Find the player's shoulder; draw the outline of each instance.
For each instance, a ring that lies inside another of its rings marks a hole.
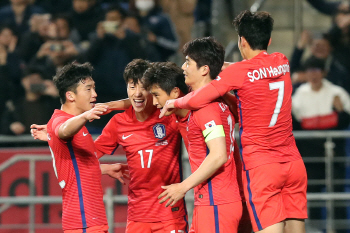
[[[133,107],[131,106],[123,112],[115,114],[115,115],[110,119],[116,122],[121,122],[125,121],[128,122],[132,121],[134,113]]]
[[[224,109],[224,105],[219,99],[210,103],[202,108],[201,108],[197,110],[193,111],[193,113],[192,113],[195,118],[205,118],[217,115],[221,114],[220,113],[220,106],[221,104]],[[226,106],[227,108],[227,105]]]
[[[288,62],[288,58],[283,54],[278,52],[275,52],[271,54],[270,53],[269,57],[278,63],[280,63],[278,62],[284,63]]]

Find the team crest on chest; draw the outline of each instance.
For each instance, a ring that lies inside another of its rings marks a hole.
[[[166,130],[164,125],[162,124],[157,124],[153,126],[153,130],[154,134],[157,139],[163,139],[166,135]]]

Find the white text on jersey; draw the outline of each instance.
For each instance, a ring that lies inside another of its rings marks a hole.
[[[290,68],[288,63],[287,63],[276,67],[269,66],[271,67],[265,67],[254,70],[252,72],[248,72],[247,75],[250,79],[249,80],[250,82],[254,82],[255,80],[259,80],[267,77],[267,75],[270,77],[279,76],[283,73],[284,76],[287,72],[290,72]]]

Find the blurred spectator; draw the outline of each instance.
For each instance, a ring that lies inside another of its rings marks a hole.
[[[139,27],[136,21],[132,17],[125,21],[126,14],[125,10],[118,5],[110,5],[106,11],[105,20],[98,23],[96,30],[96,38],[92,41],[88,50],[84,53],[78,61],[83,62],[88,61],[92,63],[95,69],[93,75],[96,82],[96,91],[98,94],[97,101],[102,102],[111,101],[116,99],[127,98],[125,83],[123,76],[124,68],[129,62],[135,58],[144,56],[143,48],[140,43],[140,36],[132,31],[139,31]],[[90,124],[102,128],[107,122],[112,117],[107,115],[102,117],[100,121],[95,121]]]
[[[7,105],[7,110],[5,111],[1,120],[1,134],[13,135],[30,134],[30,126],[33,122],[37,122],[40,124],[46,124],[50,118],[55,108],[59,107],[58,91],[51,80],[44,80],[41,72],[34,70],[28,70],[22,79],[21,83],[25,91],[25,96],[10,102]]]
[[[23,35],[23,39],[21,41],[19,45],[19,54],[26,64],[27,63],[33,58],[43,43],[44,43],[51,38],[49,37],[51,37],[55,35],[49,35],[49,27],[51,22],[50,21],[51,15],[49,14],[35,14],[31,17],[30,22],[30,31],[29,31]]]
[[[135,0],[130,2],[130,7],[131,11],[136,12],[140,18],[141,32],[142,34],[147,35],[147,39],[150,43],[154,45],[160,55],[161,59],[160,61],[164,61],[168,60],[170,56],[175,54],[179,48],[179,44],[177,38],[176,32],[174,26],[172,22],[167,15],[163,13],[157,1],[153,0]],[[153,59],[152,61],[157,61]]]
[[[210,36],[211,34],[211,17],[212,11],[211,13],[212,0],[198,0],[195,10],[194,14],[195,18],[194,35],[195,38],[202,37]]]
[[[344,11],[346,12],[340,11],[342,12],[337,13],[334,19],[334,23],[333,26],[329,32],[330,38],[331,43],[333,48],[333,53],[332,53],[337,60],[350,71],[350,15],[349,11]]]
[[[197,0],[161,0],[161,5],[164,12],[170,15],[171,20],[173,21],[176,28],[177,36],[178,34],[180,42],[179,47],[181,50],[184,44],[191,40],[191,35],[192,29],[194,22],[194,10],[197,4]]]
[[[20,86],[21,69],[20,68],[20,60],[18,54],[16,53],[17,37],[13,30],[10,26],[4,25],[0,27],[0,83],[1,81],[0,89],[0,118],[3,113],[6,101],[12,98],[17,95],[21,95],[16,87]]]
[[[347,1],[333,1],[315,0],[307,0],[313,7],[319,11],[324,14],[330,15],[334,15],[335,14],[339,11],[349,11],[349,2]]]
[[[326,79],[334,84],[342,87],[347,90],[348,93],[350,93],[350,72],[331,54],[332,48],[329,37],[326,33],[321,36],[315,36],[312,39],[311,33],[307,31],[303,31],[299,40],[293,52],[292,57],[290,61],[290,66],[292,74],[292,80],[294,89],[298,87],[301,84],[307,81],[305,77],[301,63],[302,57],[306,48],[310,43],[311,56],[316,58],[321,59],[325,62]]]
[[[342,88],[332,83],[325,79],[324,62],[323,60],[312,57],[305,62],[305,74],[307,78],[307,83],[301,85],[296,91],[292,98],[293,130],[332,130],[347,129],[350,119],[350,98],[348,93]],[[303,157],[321,157],[325,156],[325,139],[296,140],[299,151]],[[313,163],[305,163],[308,175],[308,179],[313,179],[323,180],[326,178],[325,171],[325,164],[321,161],[316,165]],[[336,156],[344,156],[345,152],[345,139],[333,139],[335,146],[334,151]],[[334,163],[334,179],[345,179],[345,170],[344,163]],[[310,208],[309,215],[311,219],[319,219],[324,218],[324,210],[317,208]],[[325,185],[308,184],[308,192],[320,192],[325,191]],[[343,209],[336,212],[335,217],[343,219],[346,216]],[[339,192],[344,192],[344,185],[334,185],[334,191]]]
[[[312,57],[305,62],[305,74],[307,78],[307,83],[301,85],[300,87],[293,96],[293,114],[300,126],[294,128],[299,128],[307,130],[324,129],[343,129],[348,127],[350,119],[350,99],[349,95],[342,87],[335,85],[324,79],[325,75],[324,62],[323,60]]]
[[[10,5],[5,6],[0,9],[0,23],[6,23],[11,25],[15,29],[19,36],[19,37],[29,30],[29,21],[30,17],[34,14],[40,14],[44,13],[44,11],[41,7],[35,6],[29,4],[29,0],[11,0],[11,1]]]
[[[80,41],[88,41],[89,39],[89,34],[93,32],[94,32],[95,29],[97,25],[97,23],[103,20],[104,13],[100,6],[96,3],[96,0],[72,0],[72,9],[70,13],[70,17],[71,17],[74,28],[78,30],[80,38]]]
[[[72,0],[35,0],[35,5],[40,7],[44,9],[47,12],[49,12],[54,15],[68,12],[72,7]]]

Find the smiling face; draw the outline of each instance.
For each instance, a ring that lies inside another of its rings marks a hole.
[[[128,97],[131,102],[135,112],[141,112],[147,107],[151,107],[152,105],[152,95],[145,89],[140,81],[137,82],[139,83],[134,83],[133,80],[129,80],[127,84],[127,91]]]
[[[71,92],[71,94],[74,98],[75,104],[76,106],[80,111],[82,113],[91,109],[95,106],[97,95],[96,91],[95,90],[95,83],[91,77],[90,77],[79,82],[79,83],[76,89],[76,92]]]
[[[190,86],[194,89],[194,85],[200,81],[202,77],[202,73],[201,68],[198,68],[196,62],[188,56],[186,56],[186,60],[184,64],[183,64],[181,68],[184,70],[185,79],[185,83]]]

